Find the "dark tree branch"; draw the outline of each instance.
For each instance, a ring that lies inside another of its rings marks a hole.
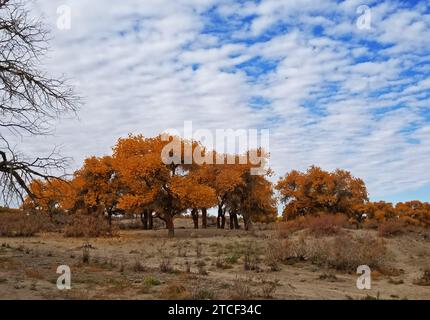
[[[11,149],[3,131],[7,131],[13,135],[21,135],[25,133],[32,135],[41,135],[50,133],[52,126],[52,121],[65,113],[75,113],[80,100],[64,79],[50,78],[40,67],[40,59],[47,51],[48,32],[44,28],[42,22],[31,17],[23,0],[0,0],[0,196],[5,203],[13,197],[23,198],[26,194],[33,196],[27,185],[34,179],[43,179],[47,180],[57,178],[55,174],[60,170],[64,171],[67,160],[57,155],[56,151],[45,157],[41,157],[31,160],[24,160],[20,154]]]

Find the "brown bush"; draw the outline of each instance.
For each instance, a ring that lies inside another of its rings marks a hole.
[[[253,282],[249,279],[242,279],[236,278],[231,288],[230,293],[230,298],[234,300],[249,300],[253,298],[254,296],[253,291],[251,287],[251,282]]]
[[[284,256],[285,260],[306,260],[310,249],[311,248],[306,241],[303,235],[303,234],[297,239],[291,240],[287,240],[285,243],[285,254]]]
[[[389,220],[382,223],[378,226],[378,234],[382,237],[390,237],[402,234],[406,231],[407,227],[403,221],[397,220]]]
[[[319,239],[305,238],[303,234],[298,239],[291,239],[285,242],[285,261],[295,262],[298,261],[310,261],[314,264],[329,268],[350,272],[355,272],[357,267],[361,265],[367,265],[371,268],[381,270],[388,270],[386,265],[387,259],[387,252],[385,244],[382,239],[368,236],[354,237],[350,235],[338,235],[331,238]]]
[[[387,261],[387,252],[385,244],[383,240],[368,236],[356,237],[342,235],[344,236],[337,236],[332,239],[327,239],[323,241],[316,241],[309,245],[306,255],[314,264],[322,265],[336,269],[351,272],[355,272],[356,268],[361,265],[366,265],[374,269],[384,269]]]
[[[261,279],[261,285],[262,297],[266,299],[272,299],[276,290],[279,285],[279,280],[275,280],[273,281],[271,280]]]
[[[374,230],[378,229],[379,225],[379,222],[375,219],[366,219],[362,224],[363,228],[366,229],[370,229]]]
[[[117,235],[117,231],[114,227],[109,225],[108,221],[102,216],[78,214],[73,217],[71,224],[65,227],[64,234],[65,237],[111,237]]]
[[[162,289],[160,298],[164,300],[183,300],[188,299],[190,298],[190,294],[187,289],[183,284],[178,281],[174,281],[170,283],[167,286]]]
[[[284,240],[270,240],[267,245],[265,252],[265,262],[268,267],[269,267],[271,271],[277,271],[281,270],[280,263],[284,261],[285,257],[285,247],[283,241]]]
[[[29,237],[34,235],[39,232],[48,231],[52,228],[52,224],[47,216],[40,214],[27,214],[19,210],[15,210],[7,211],[4,208],[0,214],[0,236],[5,237]]]
[[[299,218],[292,220],[284,222],[280,222],[276,224],[276,228],[275,228],[278,238],[284,239],[287,238],[295,232],[299,230],[305,229],[304,228],[304,222],[305,218],[303,217],[299,217]]]
[[[304,227],[308,229],[310,233],[311,233],[317,236],[327,236],[336,235],[340,233],[342,228],[346,227],[348,225],[346,216],[339,214],[321,214],[323,215],[313,216],[307,217],[304,222]]]
[[[288,238],[292,234],[297,231],[305,229],[308,229],[309,232],[317,236],[328,236],[335,235],[340,233],[342,228],[345,228],[349,226],[348,221],[346,216],[342,214],[319,214],[321,215],[306,216],[300,217],[286,222],[282,222],[278,223],[276,228],[277,234],[279,238]]]

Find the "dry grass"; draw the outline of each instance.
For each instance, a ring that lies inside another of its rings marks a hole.
[[[167,256],[163,256],[160,261],[159,268],[160,272],[165,273],[173,273],[174,271],[174,270],[171,264],[172,262],[170,257]]]
[[[41,273],[37,270],[33,269],[27,269],[26,268],[25,273],[28,278],[35,279],[39,279],[39,280],[44,278]]]
[[[355,237],[348,235],[344,235],[336,236],[331,238],[317,239],[306,238],[302,235],[297,239],[287,240],[285,243],[285,257],[287,261],[310,261],[315,264],[322,267],[331,268],[348,272],[355,272],[357,267],[361,265],[367,265],[371,268],[378,269],[385,269],[387,261],[387,250],[383,240],[370,236],[359,236]]]
[[[33,236],[37,233],[42,232],[48,230],[52,227],[48,217],[46,215],[38,214],[27,214],[19,210],[7,211],[3,209],[0,213],[0,237],[29,237]]]
[[[378,232],[379,236],[384,237],[391,237],[396,236],[402,234],[407,231],[407,227],[404,222],[403,222],[399,220],[389,220],[382,223],[378,226]]]
[[[187,289],[183,284],[182,282],[175,280],[162,289],[160,298],[168,300],[181,300],[189,298],[190,294]]]
[[[430,268],[428,268],[424,270],[422,276],[414,281],[414,284],[422,286],[430,286]]]
[[[105,218],[101,216],[87,215],[75,215],[72,220],[70,224],[65,228],[64,233],[64,237],[111,237],[117,235],[117,231],[114,226],[110,226],[108,222]]]
[[[350,272],[355,272],[357,267],[361,265],[366,265],[373,269],[383,269],[386,267],[387,259],[387,250],[383,240],[369,236],[359,236],[355,237],[342,235],[344,236],[337,236],[333,239],[327,239],[324,241],[319,241],[313,242],[308,251],[310,260],[316,264],[325,266],[339,270]]]
[[[275,281],[269,280],[267,280],[263,278],[261,281],[261,287],[262,297],[266,299],[271,299],[274,297],[276,290],[279,285],[279,280],[273,280]]]
[[[232,286],[231,287],[230,299],[235,300],[248,300],[254,297],[253,291],[251,287],[251,280],[247,279],[242,279],[236,278]]]
[[[310,233],[316,236],[330,236],[339,234],[343,228],[347,227],[348,223],[345,215],[338,214],[332,215],[334,214],[322,214],[324,215],[312,216],[307,218],[304,222],[304,227],[308,229]]]
[[[340,233],[343,228],[349,227],[347,219],[345,215],[337,214],[319,214],[321,215],[299,217],[299,218],[290,221],[278,223],[276,227],[278,238],[287,238],[297,231],[307,229],[310,234],[317,236],[327,236],[336,235]]]
[[[265,254],[265,264],[269,267],[271,271],[277,271],[281,270],[280,262],[281,264],[285,259],[285,245],[283,241],[274,239],[273,240],[269,240],[269,241],[266,247]]]
[[[134,272],[143,272],[147,271],[147,268],[142,261],[141,261],[137,258],[136,257],[132,268]]]
[[[258,250],[255,245],[254,242],[248,242],[245,246],[243,254],[244,254],[243,260],[244,266],[244,270],[248,270],[257,271],[260,269],[259,266],[260,258],[259,260]]]
[[[59,233],[43,233],[34,238],[15,238],[3,239],[0,248],[0,268],[2,272],[0,287],[9,297],[21,299],[31,298],[42,299],[49,296],[54,299],[85,297],[95,299],[194,299],[198,300],[219,299],[332,299],[359,298],[363,293],[358,292],[355,285],[357,278],[356,265],[369,264],[376,287],[386,298],[395,295],[412,299],[423,299],[428,296],[426,282],[427,276],[416,270],[424,270],[429,264],[428,238],[409,232],[399,238],[379,238],[376,230],[352,230],[342,229],[341,233],[330,236],[316,236],[306,229],[294,233],[287,239],[278,239],[275,230],[258,230],[255,236],[240,230],[193,229],[192,220],[178,219],[178,238],[168,239],[165,230],[132,230],[120,231],[119,237],[95,239],[83,246],[83,239],[65,238]],[[55,269],[59,262],[73,266],[73,295],[57,291],[55,285],[56,278]],[[86,246],[91,254],[88,265],[83,263],[83,251]],[[28,269],[38,270],[46,279],[37,279],[37,273],[23,273]],[[25,287],[14,291],[15,279],[21,279],[18,284]],[[37,290],[31,290],[31,283],[37,281]],[[201,251],[198,255],[197,241],[201,242]],[[385,246],[390,254],[387,259]],[[390,268],[397,272],[387,273]],[[191,239],[192,234],[196,235],[196,239]],[[188,251],[178,249],[187,247]],[[371,294],[376,295],[375,289]]]

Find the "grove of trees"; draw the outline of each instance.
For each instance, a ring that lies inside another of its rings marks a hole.
[[[278,199],[284,204],[283,215],[284,220],[291,220],[299,217],[326,214],[341,214],[347,217],[351,223],[358,225],[369,218],[380,223],[389,220],[400,220],[408,224],[423,226],[430,226],[430,204],[417,201],[399,203],[395,206],[390,203],[369,201],[366,187],[363,180],[353,177],[350,172],[338,169],[333,172],[328,172],[312,165],[306,172],[292,171],[280,178],[275,185],[270,181],[271,169],[266,169],[262,175],[251,175],[251,169],[256,165],[240,164],[236,154],[236,164],[199,164],[194,161],[185,161],[184,149],[189,148],[204,153],[208,152],[197,142],[171,137],[165,141],[161,135],[153,138],[146,138],[141,135],[131,135],[126,138],[120,138],[113,148],[112,155],[101,157],[90,157],[85,160],[83,166],[75,172],[72,179],[51,181],[33,180],[29,186],[32,197],[26,197],[25,207],[42,211],[52,216],[58,212],[66,212],[70,214],[89,214],[105,216],[111,225],[113,216],[117,214],[140,216],[144,229],[152,229],[155,217],[165,222],[169,236],[174,236],[174,217],[189,212],[194,222],[194,227],[199,228],[199,212],[202,218],[201,227],[207,228],[207,211],[212,208],[217,209],[217,228],[225,228],[228,215],[231,229],[240,229],[238,217],[243,219],[245,230],[252,229],[253,222],[274,222],[277,218]],[[181,156],[176,158],[172,163],[166,164],[162,156],[163,150],[172,139],[180,139]],[[228,157],[211,152],[210,157]]]
[[[164,148],[173,139],[180,139],[182,154],[186,147],[197,148],[203,153],[207,151],[197,142],[184,140],[177,137],[170,137],[166,142],[161,135],[153,138],[146,138],[141,135],[130,135],[129,137],[119,139],[111,156],[86,158],[82,167],[74,173],[73,179],[53,181],[35,180],[29,185],[30,192],[36,196],[25,199],[25,207],[41,210],[50,214],[61,211],[71,213],[84,212],[88,214],[103,214],[111,222],[112,216],[118,213],[140,215],[145,229],[151,229],[153,219],[158,218],[165,222],[170,237],[174,235],[174,217],[190,211],[197,229],[199,225],[199,212],[202,212],[202,227],[207,228],[206,216],[208,209],[216,206],[218,210],[218,228],[225,228],[226,212],[230,217],[230,225],[232,229],[239,228],[238,215],[242,216],[246,230],[250,230],[254,221],[274,221],[277,216],[277,206],[272,183],[267,179],[271,174],[270,169],[260,175],[252,175],[251,169],[258,166],[250,164],[216,164],[198,164],[194,161],[186,161],[185,154],[167,165],[161,156]],[[228,156],[211,153],[213,157],[226,157]]]
[[[415,201],[393,204],[382,201],[376,202],[369,201],[367,189],[363,180],[352,176],[350,172],[338,169],[333,172],[327,172],[318,167],[312,166],[305,172],[292,171],[280,179],[276,185],[281,202],[285,204],[283,214],[285,219],[294,219],[301,216],[324,214],[345,214],[351,223],[359,224],[365,220],[374,220],[379,223],[391,220],[401,221],[407,224],[428,227],[430,226],[430,204],[426,202]]]

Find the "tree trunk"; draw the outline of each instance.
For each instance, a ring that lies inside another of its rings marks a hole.
[[[191,213],[194,224],[194,229],[198,229],[199,228],[198,223],[198,210],[194,208],[195,209],[192,209]]]
[[[221,227],[221,220],[223,211],[222,206],[223,205],[218,205],[218,209],[217,224],[217,228],[220,229]]]
[[[153,229],[153,218],[152,213],[151,211],[147,212],[149,213],[148,218],[148,229],[151,230]]]
[[[240,229],[240,227],[238,221],[237,213],[235,212],[231,212],[230,215],[230,229]]]
[[[146,230],[148,229],[148,213],[146,210],[142,213],[141,214],[141,220],[143,224],[143,229]]]
[[[206,229],[207,227],[207,208],[202,208],[202,228]]]
[[[108,218],[109,226],[113,225],[112,224],[112,213],[110,212],[108,212]]]
[[[167,215],[165,220],[166,222],[166,227],[168,230],[168,237],[174,237],[174,229],[173,216],[171,215]]]
[[[221,225],[221,228],[224,229],[225,227],[226,218],[225,217],[226,210],[225,207],[223,211],[222,209]]]
[[[234,228],[236,229],[240,229],[240,226],[238,222],[238,217],[236,213],[234,213],[233,218],[234,224]]]

